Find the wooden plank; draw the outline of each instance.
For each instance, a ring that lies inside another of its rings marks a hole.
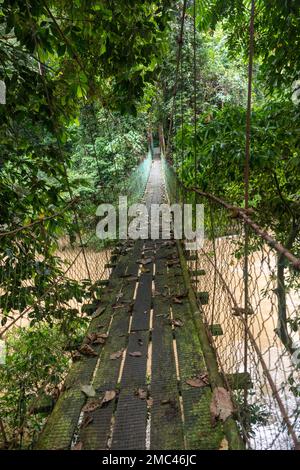
[[[173,332],[170,322],[169,299],[166,299],[161,296],[154,297],[153,321],[152,342],[151,392],[151,396],[153,401],[151,408],[151,450],[184,449],[183,426],[179,398],[179,394],[177,382],[175,359],[173,345]],[[160,290],[165,282],[165,277],[159,276],[155,281],[155,288]]]
[[[187,450],[218,450],[224,435],[221,424],[213,425],[211,417],[209,404],[210,404],[212,396],[210,387],[205,387],[203,388],[191,388],[188,390],[183,390],[182,393],[184,416],[184,430]]]
[[[85,427],[80,429],[80,442],[82,442],[83,450],[106,450],[110,432],[112,418],[115,406],[115,399],[103,407],[97,409],[93,412],[87,414],[92,418],[92,422]]]
[[[136,389],[139,387],[144,387],[146,383],[146,373],[148,352],[149,332],[140,331],[130,333],[122,377],[121,382],[121,388],[131,388]],[[141,353],[141,356],[137,357],[134,357],[130,354],[134,354],[137,353]]]
[[[179,319],[183,322],[182,326],[175,329],[175,333],[178,355],[179,370],[181,381],[181,385],[184,414],[184,432],[187,449],[218,449],[221,441],[223,437],[223,433],[220,425],[213,427],[211,423],[210,409],[211,395],[211,390],[209,386],[201,388],[193,388],[186,381],[207,372],[206,365],[199,340],[191,314],[189,303],[185,297],[180,304],[173,304],[172,307],[174,318]],[[181,292],[182,289],[183,279],[177,276],[175,279],[177,292]]]
[[[136,395],[132,389],[126,389],[121,391],[119,398],[114,427],[113,432],[112,443],[111,450],[142,450],[146,448],[146,436],[147,414],[147,404],[146,400],[142,400]]]
[[[152,267],[152,263],[149,268],[151,271],[150,273],[143,273],[140,278],[136,298],[133,309],[132,325],[131,328],[132,331],[147,330],[149,329],[149,325],[150,311],[152,304]]]

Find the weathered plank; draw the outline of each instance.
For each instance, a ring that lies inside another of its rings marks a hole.
[[[144,273],[140,276],[139,286],[138,284],[137,294],[133,309],[132,323],[131,330],[133,331],[144,330],[148,330],[149,326],[150,311],[152,303],[152,264],[146,265],[150,272]]]
[[[121,389],[126,388],[136,389],[139,387],[144,387],[146,383],[146,374],[147,364],[148,350],[149,332],[140,331],[130,333],[122,377],[121,382]],[[141,355],[136,357],[131,355],[136,353],[140,353]]]
[[[179,370],[181,381],[181,385],[184,416],[184,434],[187,449],[218,449],[223,436],[223,432],[220,425],[213,427],[210,414],[211,390],[209,386],[201,388],[194,388],[189,385],[187,381],[207,372],[206,366],[198,336],[195,330],[195,326],[192,319],[190,308],[187,298],[183,298],[181,304],[173,303],[172,308],[174,318],[179,319],[183,322],[182,326],[175,329],[175,333],[178,355]],[[183,279],[178,275],[175,279],[177,292],[182,292]]]
[[[145,449],[146,445],[147,406],[147,401],[139,398],[132,389],[123,389],[120,394],[116,414],[112,440],[112,450],[127,450],[134,449],[136,450]]]

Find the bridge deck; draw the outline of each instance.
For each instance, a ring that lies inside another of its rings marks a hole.
[[[68,449],[73,447],[90,449],[219,449],[223,438],[223,431],[221,425],[212,426],[210,412],[211,390],[210,386],[195,387],[189,384],[190,380],[206,374],[206,367],[198,337],[195,331],[175,241],[158,240],[129,241],[121,246],[118,260],[103,294],[100,305],[91,322],[88,333],[108,333],[104,344],[90,344],[97,355],[91,357],[84,355],[73,365],[65,383],[63,391],[40,437],[37,448],[48,449]],[[164,201],[165,194],[160,160],[154,159],[144,198],[147,205]],[[92,384],[97,396],[88,398],[82,391],[82,385]],[[105,395],[108,401],[104,403],[100,400]]]

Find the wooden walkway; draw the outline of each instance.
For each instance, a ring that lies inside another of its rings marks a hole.
[[[63,391],[41,434],[37,447],[41,449],[151,449],[219,449],[224,438],[222,424],[212,425],[210,411],[211,393],[204,359],[192,316],[175,240],[165,241],[159,239],[130,241],[120,245],[117,263],[103,292],[101,302],[90,324],[86,342],[95,352],[94,356],[81,355],[80,360],[74,364],[66,380]],[[154,159],[144,198],[145,204],[160,203],[166,200],[160,159]],[[88,398],[81,387],[91,384],[97,396]],[[208,384],[197,388],[192,385],[200,376]]]

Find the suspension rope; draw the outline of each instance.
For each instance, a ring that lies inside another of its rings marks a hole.
[[[245,190],[244,199],[245,209],[249,209],[249,179],[251,132],[252,102],[252,92],[253,70],[254,46],[254,27],[255,5],[255,0],[252,0],[251,5],[251,10],[249,34],[249,54],[248,77],[248,92],[247,103],[246,126],[246,135],[245,158],[244,181]],[[249,334],[248,329],[249,286],[249,226],[244,222],[245,243],[244,244],[244,324],[244,372],[247,373],[248,369],[248,338]],[[244,391],[244,408],[247,409],[248,395],[248,388],[245,384]]]
[[[194,156],[194,184],[197,185],[197,171],[198,167],[197,144],[197,55],[196,51],[197,47],[196,34],[196,0],[194,0],[193,5],[193,90],[194,94],[193,99],[194,124],[193,132],[194,132],[193,138]],[[198,249],[196,246],[196,250],[195,271],[196,271],[195,282],[196,291],[198,291]],[[195,192],[195,213],[196,215],[197,201],[197,195]]]
[[[251,7],[250,31],[249,48],[248,80],[247,112],[246,119],[246,139],[245,158],[244,179],[245,195],[244,193],[245,208],[248,209],[249,205],[249,191],[250,155],[251,133],[252,102],[252,94],[253,72],[254,45],[254,29],[255,7],[255,0],[252,0]]]
[[[187,4],[187,0],[184,0],[183,5],[181,18],[180,31],[179,36],[177,40],[178,44],[176,63],[175,81],[172,94],[173,96],[172,108],[171,112],[170,119],[168,134],[166,149],[166,156],[168,159],[170,147],[171,136],[173,125],[173,121],[175,110],[176,102],[176,98],[178,86],[179,68],[182,50],[184,30],[184,25],[185,21]]]

